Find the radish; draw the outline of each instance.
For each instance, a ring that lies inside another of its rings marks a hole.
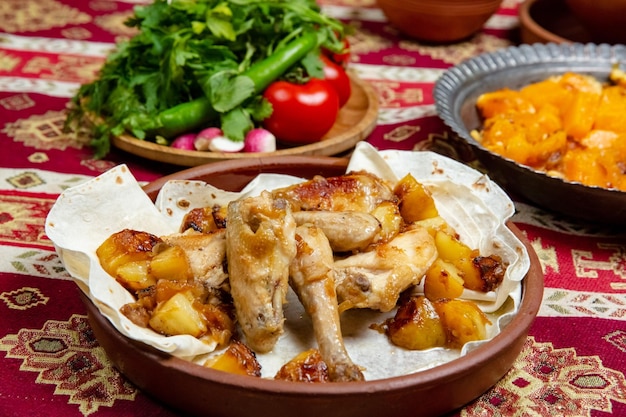
[[[201,151],[225,152],[229,153],[240,152],[244,146],[244,142],[239,142],[233,141],[223,135],[222,129],[215,127],[210,127],[199,132],[194,143],[195,149]]]
[[[237,142],[223,136],[219,136],[212,139],[209,143],[209,150],[216,152],[234,153],[242,151],[244,147],[244,141]]]
[[[216,127],[211,127],[204,129],[198,133],[195,139],[194,146],[196,150],[202,151],[206,151],[210,150],[209,145],[212,140],[217,137],[223,137],[223,133],[221,129]]]
[[[272,152],[276,150],[276,139],[274,135],[269,131],[265,129],[261,128],[256,128],[249,131],[246,135],[243,148],[244,152]]]
[[[189,133],[178,136],[171,144],[170,147],[183,150],[195,150],[194,143],[196,137],[196,133]]]

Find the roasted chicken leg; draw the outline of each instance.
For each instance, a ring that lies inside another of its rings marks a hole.
[[[394,308],[402,291],[420,282],[425,273],[437,257],[437,251],[434,240],[425,228],[417,226],[399,234],[388,242],[380,244],[370,251],[366,252],[361,252],[343,259],[335,259],[335,279],[337,284],[336,288],[340,312],[352,308],[369,308],[386,312]]]
[[[360,369],[352,361],[343,343],[335,286],[333,266],[333,253],[328,240],[319,227],[308,224],[296,227],[297,254],[290,267],[290,283],[312,320],[314,332],[322,358],[328,367],[330,381],[356,381],[364,379]]]
[[[264,192],[259,196],[231,202],[228,207],[228,223],[226,241],[226,246],[231,293],[236,310],[238,320],[247,343],[253,350],[263,353],[271,350],[282,332],[284,319],[283,308],[289,284],[289,267],[296,254],[295,230],[296,226],[289,204],[284,199],[276,199],[268,192]]]

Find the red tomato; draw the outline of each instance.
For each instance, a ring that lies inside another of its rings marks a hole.
[[[339,53],[335,53],[328,51],[326,51],[330,59],[334,62],[345,68],[348,64],[351,54],[349,40],[345,37],[342,41],[344,46],[343,52]]]
[[[318,141],[328,132],[335,122],[339,109],[339,103],[338,94],[328,81],[314,78],[303,84],[295,84],[284,81],[277,81],[271,84],[265,91],[263,95],[273,106],[273,112],[263,123],[265,128],[274,134],[278,140],[294,144],[305,144]]]
[[[324,65],[323,69],[324,73],[325,79],[330,82],[337,92],[339,99],[339,107],[342,107],[348,101],[351,94],[351,89],[350,80],[345,70],[340,66],[329,59],[329,58],[322,54],[320,57]]]

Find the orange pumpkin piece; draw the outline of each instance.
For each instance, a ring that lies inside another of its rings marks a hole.
[[[571,100],[563,112],[563,127],[568,136],[576,140],[583,138],[592,129],[597,111],[599,107],[602,94],[602,86],[599,81],[590,76],[568,72],[561,76],[560,82],[565,88],[573,90],[574,94]]]
[[[592,149],[576,148],[569,150],[563,159],[562,168],[564,173],[567,178],[573,181],[578,182],[592,186],[607,187],[607,173],[601,164],[598,163],[600,155],[597,149]]]
[[[523,112],[534,113],[535,110],[533,104],[523,96],[520,92],[506,88],[483,94],[477,99],[477,106],[484,118],[488,118],[493,117],[499,114],[514,112],[516,113]]]
[[[563,88],[562,84],[559,83],[559,77],[549,77],[551,78],[530,84],[520,89],[521,94],[537,108],[539,108],[548,104],[558,109],[564,108],[571,100],[573,92],[569,89]]]
[[[612,131],[618,133],[626,133],[626,125],[624,122],[624,113],[626,110],[626,88],[619,86],[609,86],[604,88],[599,107],[596,113],[596,117],[594,125],[594,129]]]

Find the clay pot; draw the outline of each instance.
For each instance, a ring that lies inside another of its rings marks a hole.
[[[566,0],[566,3],[573,14],[590,33],[593,41],[597,43],[608,43],[613,44],[622,43],[626,43],[626,32],[624,29],[626,26],[626,0]]]
[[[518,312],[501,332],[487,343],[471,350],[464,356],[426,370],[392,378],[360,382],[340,382],[325,384],[298,383],[238,375],[203,367],[173,356],[123,336],[87,297],[83,295],[94,334],[114,365],[136,386],[156,400],[171,407],[187,416],[254,417],[296,416],[303,417],[353,417],[376,416],[411,417],[436,417],[452,412],[482,394],[506,374],[524,346],[529,329],[540,307],[543,293],[543,276],[540,263],[528,240],[515,225],[509,224],[510,229],[525,245],[531,258],[530,268],[522,283],[522,299]],[[345,173],[348,160],[342,158],[303,156],[291,156],[263,157],[216,162],[191,168],[161,178],[143,187],[148,196],[154,200],[163,184],[172,179],[204,181],[219,188],[232,191],[239,190],[260,173],[278,173],[310,178],[315,175],[333,176]]]
[[[487,20],[499,9],[502,0],[377,0],[379,6],[382,10],[390,23],[407,36],[423,41],[439,43],[445,43],[459,41],[469,37],[479,31]]]
[[[586,29],[572,13],[567,6],[564,0],[527,0],[519,6],[520,33],[521,41],[528,44],[539,43],[569,43],[574,42],[587,43],[592,41],[590,35]]]

